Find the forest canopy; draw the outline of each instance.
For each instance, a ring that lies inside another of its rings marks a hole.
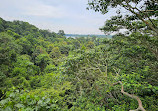
[[[117,15],[110,18],[106,21],[104,26],[99,29],[106,34],[116,33],[111,39],[107,38],[89,37],[84,37],[68,38],[63,35],[65,35],[64,30],[61,30],[57,33],[40,29],[35,26],[25,22],[17,20],[13,21],[7,21],[0,17],[0,110],[5,111],[65,111],[69,110],[76,111],[118,111],[139,110],[158,111],[158,51],[158,18],[157,14],[158,8],[158,2],[155,0],[111,0],[113,1],[105,0],[89,0],[88,5],[89,8],[100,12],[105,15],[109,9],[120,6],[131,13],[128,15],[124,15],[118,10]],[[120,32],[120,29],[126,29],[126,32]],[[138,99],[132,99],[136,97]],[[140,100],[142,104],[140,106]]]

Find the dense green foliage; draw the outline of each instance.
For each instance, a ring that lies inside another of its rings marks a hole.
[[[5,111],[62,111],[72,110],[75,111],[125,111],[132,109],[136,109],[138,105],[137,101],[126,96],[121,93],[119,85],[113,86],[114,82],[122,81],[125,91],[139,96],[145,109],[151,111],[157,111],[158,109],[158,63],[158,37],[155,31],[149,27],[142,21],[136,19],[131,19],[132,16],[124,16],[118,15],[106,21],[105,26],[100,29],[106,33],[113,32],[117,32],[119,29],[124,28],[128,30],[128,33],[121,33],[114,35],[111,39],[105,38],[90,37],[68,38],[64,37],[64,31],[60,30],[58,34],[45,30],[41,30],[34,26],[26,22],[18,21],[9,22],[0,18],[0,110]],[[158,23],[157,15],[153,13],[148,13],[156,16],[152,20],[156,30]],[[112,5],[117,6],[119,2],[113,4],[108,2],[107,6]],[[105,3],[105,1],[101,0],[99,3]],[[152,8],[147,5],[147,9]],[[94,4],[94,8],[97,9],[97,8]],[[106,9],[101,11],[106,11]]]

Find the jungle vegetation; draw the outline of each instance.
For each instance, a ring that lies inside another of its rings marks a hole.
[[[115,35],[111,38],[84,37],[72,38],[66,38],[63,30],[61,30],[57,33],[46,30],[42,30],[26,22],[16,20],[11,22],[0,18],[0,111],[68,111],[66,110],[74,111],[127,111],[131,110],[136,111],[140,110],[145,111],[158,111],[158,39],[158,2],[155,0],[105,0],[89,0],[87,9],[91,9],[106,14],[110,8],[121,7],[132,13],[127,15],[122,14],[120,9],[117,11],[118,15],[112,17],[106,21],[104,26],[100,28],[105,34],[109,34],[115,32]],[[126,29],[126,32],[121,32],[120,29]]]

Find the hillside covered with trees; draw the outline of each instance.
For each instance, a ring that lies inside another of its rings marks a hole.
[[[127,111],[131,110],[136,111],[140,110],[145,111],[158,111],[158,39],[158,2],[151,0],[141,3],[144,7],[140,9],[136,7],[141,1],[133,0],[130,2],[127,0],[120,1],[98,0],[89,0],[89,9],[93,9],[104,14],[108,11],[108,7],[115,7],[119,6],[123,7],[133,14],[127,15],[121,15],[121,11],[117,13],[119,14],[110,18],[106,21],[104,26],[100,29],[106,34],[115,32],[116,34],[111,39],[107,38],[88,37],[66,38],[62,32],[57,34],[48,30],[42,30],[26,22],[16,20],[11,22],[0,18],[0,111],[68,111],[66,110],[74,111]],[[119,29],[126,29],[126,32],[120,32]],[[131,2],[137,5],[131,5]]]

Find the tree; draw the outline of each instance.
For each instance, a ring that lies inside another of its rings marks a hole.
[[[38,55],[35,59],[35,63],[40,67],[41,71],[42,73],[43,71],[48,64],[50,64],[50,59],[48,54],[42,54]]]
[[[109,59],[108,60],[108,70],[113,72],[112,69],[116,70],[115,69],[114,67],[116,67],[122,70],[120,76],[121,74],[120,79],[121,81],[126,80],[126,84],[131,84],[126,87],[130,89],[130,90],[134,88],[135,87],[129,87],[133,85],[131,83],[134,83],[137,88],[136,81],[140,84],[142,83],[142,88],[139,88],[137,95],[140,95],[142,91],[143,92],[149,93],[148,91],[143,91],[143,87],[145,87],[145,82],[148,84],[157,85],[156,79],[154,78],[157,78],[157,64],[156,66],[158,59],[158,25],[158,1],[156,0],[130,0],[132,1],[126,0],[89,0],[89,8],[101,13],[104,14],[108,12],[109,8],[115,8],[120,7],[126,9],[126,11],[130,12],[129,14],[125,15],[121,13],[121,10],[117,10],[118,15],[113,17],[111,17],[111,19],[106,21],[104,27],[100,28],[105,34],[110,33],[117,32],[117,34],[113,37],[112,41],[109,42],[107,50]],[[125,33],[120,32],[121,28],[122,29],[126,29],[128,31]],[[143,99],[144,98],[146,94],[144,93],[142,95]],[[139,76],[136,80],[132,76],[134,77],[136,78],[136,75]],[[141,105],[139,101],[139,108],[137,109],[138,111]],[[123,79],[126,76],[131,76],[127,78]],[[123,90],[121,92],[125,94]],[[144,108],[140,109],[144,111]],[[139,81],[137,81],[138,79],[140,77]],[[116,75],[119,75],[117,72]]]
[[[87,47],[91,49],[94,48],[94,42],[90,41],[89,41],[86,46]]]
[[[24,54],[26,54],[31,55],[33,52],[33,47],[30,41],[27,41],[29,40],[25,37],[23,37],[19,39],[18,38],[17,43],[22,46],[23,49],[21,53]]]
[[[64,36],[65,35],[64,30],[59,30],[58,33],[58,35]]]
[[[5,23],[7,22],[0,17],[0,32],[3,32],[5,29]]]
[[[0,47],[0,65],[3,64],[7,65],[11,64],[11,62],[16,60],[17,53],[18,55],[21,51],[22,47],[20,45],[16,44],[16,43],[13,37],[5,33],[0,33],[0,44],[1,42]]]
[[[156,18],[158,11],[158,1],[156,0],[145,0],[147,1],[143,0],[109,0],[111,1],[107,0],[89,0],[89,3],[88,3],[90,7],[86,9],[92,8],[90,9],[94,9],[97,12],[101,12],[103,14],[107,13],[109,8],[111,8],[109,7],[115,8],[119,6],[120,6],[133,14],[132,16],[134,19],[138,19],[145,23],[150,29],[158,35],[158,28],[156,22],[155,24],[153,19],[152,21],[152,16],[155,16]],[[120,13],[120,10],[118,10],[117,13]]]
[[[148,1],[140,0],[131,0],[133,1],[125,0],[117,0],[112,1],[106,0],[90,0],[89,3],[90,8],[96,10],[94,11],[99,11],[103,14],[107,13],[109,8],[112,7],[112,8],[115,7],[115,8],[119,6],[125,9],[130,12],[132,13],[128,15],[121,15],[121,11],[119,9],[118,14],[120,15],[112,17],[111,19],[106,21],[104,27],[100,28],[103,32],[107,34],[108,33],[116,32],[120,33],[121,28],[122,29],[126,29],[127,31],[128,32],[124,34],[126,35],[130,35],[131,33],[133,38],[134,36],[135,40],[135,41],[140,40],[141,44],[143,45],[154,54],[158,61],[158,50],[157,52],[158,44],[157,45],[158,37],[158,21],[157,19],[158,1],[154,0],[146,0]]]
[[[61,55],[61,53],[58,47],[54,47],[50,53],[49,55],[52,59],[55,58],[59,58]]]
[[[22,55],[18,57],[17,56],[17,60],[14,64],[14,66],[11,77],[20,76],[24,77],[29,78],[29,76],[33,76],[38,74],[39,72],[39,68],[38,67],[34,65],[35,64],[30,61],[31,57],[28,55]]]

